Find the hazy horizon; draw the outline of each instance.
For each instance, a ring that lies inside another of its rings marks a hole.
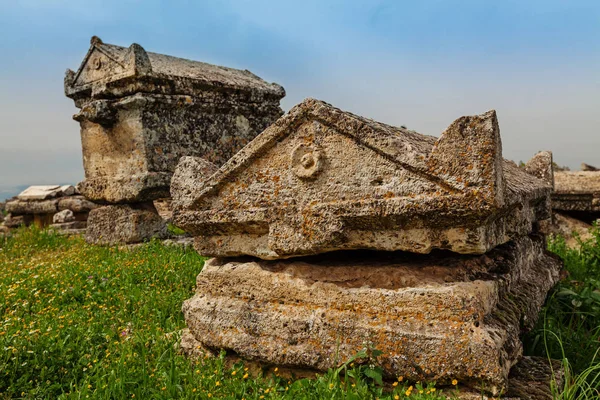
[[[280,83],[288,92],[281,105],[285,111],[308,96],[324,100],[342,109],[392,125],[404,125],[420,133],[438,136],[455,118],[497,109],[505,158],[524,162],[539,150],[552,150],[557,163],[577,170],[582,162],[600,166],[598,125],[600,121],[600,3],[589,1],[568,2],[556,1],[507,2],[451,1],[396,2],[322,1],[287,2],[229,0],[220,2],[112,1],[77,2],[68,0],[49,0],[44,2],[0,0],[0,141],[0,198],[20,186],[64,182],[78,183],[83,177],[79,124],[70,118],[77,110],[63,92],[63,79],[66,68],[76,70],[88,49],[91,35],[98,35],[104,42],[126,46],[136,41],[150,51],[248,70],[268,81]]]

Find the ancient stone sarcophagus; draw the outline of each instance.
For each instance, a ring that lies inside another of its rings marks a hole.
[[[592,220],[600,216],[600,171],[585,170],[587,171],[556,171],[554,174],[555,190],[552,196],[552,208],[557,211],[564,212],[575,212],[575,214],[586,219]],[[587,214],[588,218],[583,217]]]
[[[250,72],[148,52],[136,43],[127,48],[103,43],[99,38],[93,36],[90,48],[77,72],[67,71],[65,79],[65,92],[81,111],[73,117],[80,122],[85,174],[85,179],[80,185],[80,191],[89,199],[109,203],[138,202],[168,197],[171,176],[179,159],[185,155],[202,157],[218,165],[222,164],[282,114],[278,101],[286,94],[281,86],[266,82]]]
[[[435,249],[445,249],[460,253],[483,253],[518,236],[529,233],[535,221],[549,217],[550,185],[532,177],[512,163],[503,159],[498,125],[495,112],[457,119],[438,139],[356,116],[310,98],[297,106],[267,129],[209,178],[208,174],[196,178],[196,185],[179,185],[182,179],[194,179],[185,165],[174,175],[173,187],[187,186],[190,190],[174,190],[176,224],[196,236],[196,249],[202,254],[214,256],[252,255],[265,259],[277,259],[344,249],[401,250],[426,254]]]
[[[485,391],[495,395],[507,392],[509,372],[522,356],[521,334],[533,326],[548,291],[558,281],[561,262],[545,250],[545,238],[537,232],[538,221],[549,218],[551,183],[547,175],[551,154],[539,154],[526,170],[503,159],[496,112],[459,118],[438,138],[382,124],[343,111],[311,98],[290,110],[219,169],[202,158],[184,157],[173,176],[172,189],[175,222],[195,237],[195,247],[201,254],[219,257],[207,261],[197,280],[197,293],[182,305],[188,328],[181,343],[187,353],[228,351],[234,357],[302,370],[322,371],[336,367],[370,345],[384,353],[377,359],[386,377],[449,384],[454,378],[471,387],[485,386]]]

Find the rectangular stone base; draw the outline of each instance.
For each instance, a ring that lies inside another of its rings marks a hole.
[[[210,259],[197,277],[197,295],[183,303],[183,310],[189,331],[202,347],[213,350],[227,349],[246,359],[279,366],[322,371],[337,366],[366,347],[376,348],[384,353],[378,360],[389,377],[401,376],[412,381],[436,381],[442,385],[456,379],[468,386],[481,387],[482,381],[492,394],[505,390],[509,371],[522,355],[522,345],[519,339],[521,331],[532,326],[549,289],[558,281],[561,262],[545,250],[544,237],[531,235],[508,243],[480,256],[461,255],[445,252],[423,255],[405,253],[343,252],[287,260],[271,261],[252,259]]]
[[[87,223],[86,240],[88,243],[99,244],[124,244],[137,243],[149,240],[154,237],[163,238],[167,237],[167,227],[165,222],[160,216],[151,202],[145,203],[102,206],[94,209],[90,211]]]

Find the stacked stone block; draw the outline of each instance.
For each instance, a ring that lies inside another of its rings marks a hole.
[[[94,243],[130,243],[166,234],[166,227],[152,201],[168,197],[171,177],[178,161],[183,156],[201,157],[219,165],[223,163],[282,114],[278,101],[286,94],[281,86],[266,82],[247,70],[239,70],[148,52],[135,43],[128,48],[103,43],[99,38],[93,36],[90,49],[77,72],[68,70],[65,79],[65,92],[81,111],[73,117],[80,123],[85,180],[79,184],[79,189],[88,199],[108,205],[93,211],[86,239]]]
[[[77,192],[76,188],[70,185],[46,185],[42,186],[30,186],[14,198],[7,201],[5,207],[7,214],[3,224],[6,228],[13,229],[23,225],[27,226],[33,224],[39,227],[50,227],[65,233],[83,233],[87,225],[88,214],[98,206],[96,204],[87,200]]]
[[[454,380],[494,395],[508,392],[510,371],[522,357],[521,335],[533,326],[548,291],[558,280],[561,262],[545,250],[545,238],[537,232],[538,222],[550,218],[550,185],[503,159],[499,128],[495,112],[459,118],[438,138],[379,123],[343,111],[311,98],[296,106],[218,169],[196,158],[184,158],[174,174],[172,188],[175,222],[195,237],[195,248],[203,255],[213,256],[198,276],[196,295],[184,303],[183,310],[189,330],[183,336],[188,350],[199,349],[210,353],[225,350],[246,360],[301,370],[323,371],[335,367],[368,346],[383,351],[379,361],[386,376],[448,384]]]

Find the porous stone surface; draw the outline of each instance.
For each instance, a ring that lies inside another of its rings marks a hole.
[[[213,174],[185,161],[178,169],[178,174],[193,183],[173,185],[172,196],[186,200],[174,202],[174,223],[196,237],[195,247],[202,255],[219,256],[253,255],[265,259],[277,259],[347,249],[400,250],[426,254],[434,249],[446,249],[460,253],[484,253],[498,245],[530,232],[533,223],[550,217],[549,200],[551,186],[503,159],[498,122],[494,110],[481,115],[459,118],[438,138],[387,125],[350,114],[318,100],[307,99],[268,128]]]
[[[201,158],[197,157],[186,156],[181,158],[171,180],[171,186],[172,208],[175,207],[182,209],[187,208],[192,206],[195,199],[196,188],[200,183],[212,175],[218,170],[217,166],[210,162]]]
[[[6,211],[14,215],[35,214],[55,214],[58,210],[58,199],[43,200],[35,201],[30,201],[18,199],[7,202],[6,207]]]
[[[555,185],[555,189],[552,195],[552,209],[562,211],[591,212],[595,213],[600,212],[600,171],[555,171],[554,175]]]
[[[524,167],[527,172],[554,187],[554,181],[553,158],[551,151],[541,151],[536,154],[526,163]]]
[[[559,259],[546,251],[544,238],[538,234],[519,238],[480,256],[438,252],[428,255],[399,252],[341,252],[288,260],[266,261],[252,258],[208,260],[198,277],[195,296],[183,303],[183,311],[189,331],[202,347],[211,350],[226,349],[246,359],[268,364],[322,371],[340,365],[367,345],[384,352],[379,359],[387,377],[403,376],[411,381],[436,381],[442,385],[455,379],[474,388],[482,382],[493,395],[505,389],[509,370],[519,360],[522,350],[519,334],[533,326],[549,289],[557,282],[561,265]]]
[[[523,357],[511,370],[509,377],[509,384],[507,392],[503,397],[524,400],[551,400],[555,399],[554,393],[559,394],[564,386],[564,369],[562,363],[557,360],[549,360],[545,358],[537,357]]]
[[[92,210],[89,214],[86,235],[86,242],[96,244],[122,244],[137,243],[154,238],[163,238],[167,236],[167,227],[164,221],[158,214],[152,203],[145,203],[103,206]]]
[[[58,210],[61,211],[66,210],[70,210],[76,213],[85,213],[90,211],[100,206],[86,199],[82,196],[70,196],[68,197],[64,197],[59,199],[58,204]]]
[[[80,122],[85,178],[77,188],[91,201],[114,203],[139,202],[168,197],[171,176],[180,158],[187,155],[202,157],[221,166],[224,162],[282,114],[279,102],[286,92],[280,85],[266,82],[250,72],[202,63],[145,51],[140,45],[133,44],[128,48],[106,44],[94,36],[89,50],[77,72],[67,71],[65,79],[65,92],[81,111],[73,117]]]
[[[53,220],[53,224],[58,224],[67,223],[75,221],[75,216],[72,210],[67,209],[56,213],[53,217],[52,222]]]

